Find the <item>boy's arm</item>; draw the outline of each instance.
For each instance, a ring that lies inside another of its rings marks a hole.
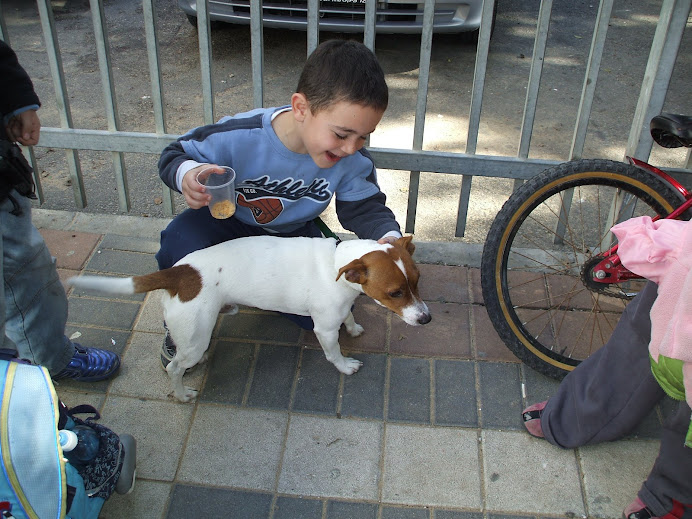
[[[181,186],[178,184],[177,177],[178,170],[181,164],[192,159],[186,153],[182,146],[180,139],[167,146],[163,151],[158,162],[159,174],[163,182],[170,188],[181,193]]]
[[[361,239],[370,239],[379,240],[387,235],[395,237],[401,237],[401,231],[392,211],[385,205],[386,197],[384,193],[380,192],[371,197],[357,201],[340,201],[337,197],[336,204],[336,210],[339,221],[344,228],[353,232]]]

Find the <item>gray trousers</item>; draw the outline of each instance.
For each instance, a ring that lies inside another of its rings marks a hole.
[[[550,398],[542,415],[541,424],[545,437],[550,443],[565,448],[572,448],[619,439],[633,430],[665,395],[651,372],[648,350],[651,326],[649,313],[657,294],[657,286],[650,281],[626,308],[607,344],[581,364],[564,379],[555,395]],[[639,496],[656,515],[662,517],[672,509],[672,498],[684,504],[692,504],[692,449],[683,446],[692,413],[686,402],[682,400],[672,414],[666,417],[662,429],[659,455],[648,477],[639,491]],[[692,517],[692,509],[687,509],[685,518]]]

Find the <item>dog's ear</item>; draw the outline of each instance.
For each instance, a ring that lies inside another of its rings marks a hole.
[[[408,235],[410,236],[404,236],[398,239],[397,243],[407,250],[410,255],[414,255],[413,254],[415,250],[415,246],[412,242],[413,235]]]
[[[340,278],[342,274],[346,280],[352,283],[363,284],[366,278],[367,268],[361,259],[356,259],[341,268],[338,273],[336,280]]]

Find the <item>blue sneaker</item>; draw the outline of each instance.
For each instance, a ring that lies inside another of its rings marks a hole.
[[[67,379],[67,378],[82,382],[91,382],[103,380],[109,378],[117,372],[120,366],[120,359],[117,354],[107,350],[89,347],[84,347],[75,342],[75,352],[70,362],[63,370],[56,375],[52,377],[54,380]]]

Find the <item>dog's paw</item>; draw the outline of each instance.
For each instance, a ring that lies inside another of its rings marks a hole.
[[[181,395],[175,392],[171,392],[169,395],[184,403],[194,402],[198,394],[198,391],[194,389],[189,387],[185,387]]]
[[[361,335],[364,331],[364,328],[360,325],[356,323],[354,323],[354,325],[350,327],[347,327],[347,331],[349,335],[353,337],[357,337]]]
[[[337,369],[341,372],[347,375],[350,375],[358,371],[363,364],[361,361],[352,358],[344,357],[340,363],[336,365]]]

